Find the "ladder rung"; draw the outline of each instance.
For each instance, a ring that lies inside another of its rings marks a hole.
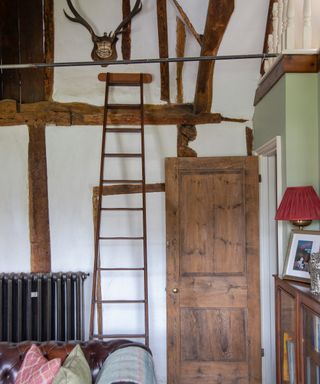
[[[99,267],[101,268],[97,268],[98,270],[103,271],[142,271],[145,269],[141,267],[142,268],[103,268]]]
[[[141,128],[107,128],[106,127],[105,132],[114,133],[140,133],[142,131]]]
[[[102,180],[103,184],[121,184],[142,184],[143,182],[143,180],[136,180],[138,179],[132,180],[123,180],[117,179],[119,180]]]
[[[136,153],[111,153],[109,154],[104,154],[104,157],[110,157],[127,158],[141,158],[142,156],[142,154]]]
[[[146,338],[146,334],[104,334],[98,335],[100,334],[95,334],[94,333],[93,338],[107,338],[111,339],[128,338]]]
[[[107,104],[106,107],[106,109],[128,109],[130,110],[135,109],[139,109],[140,111],[141,107],[142,109],[141,104]]]
[[[98,78],[100,81],[104,81],[104,82],[108,79],[110,84],[120,83],[124,83],[129,84],[129,87],[132,83],[136,83],[140,82],[141,78],[142,78],[143,83],[151,83],[152,81],[152,75],[148,73],[142,73],[144,74],[136,73],[99,73]]]
[[[96,303],[101,304],[130,304],[141,303],[145,303],[145,300],[95,300]]]
[[[143,211],[143,208],[101,208],[102,211]]]
[[[133,86],[140,86],[140,82],[128,82],[124,83],[126,82],[109,81],[108,84],[110,86],[130,86],[128,87]]]
[[[145,238],[143,237],[99,237],[100,240],[142,240]]]

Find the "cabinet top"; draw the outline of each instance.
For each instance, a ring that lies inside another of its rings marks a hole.
[[[310,291],[310,284],[286,279],[284,279],[278,276],[274,276],[277,284],[281,286],[283,289],[290,288],[297,291],[307,297],[319,303],[320,303],[320,295],[312,294]]]

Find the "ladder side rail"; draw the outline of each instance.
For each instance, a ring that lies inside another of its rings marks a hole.
[[[142,157],[141,161],[142,171],[142,178],[143,182],[142,185],[143,219],[143,241],[144,263],[144,292],[145,308],[144,312],[145,330],[145,344],[149,347],[149,318],[148,311],[149,313],[148,296],[148,273],[147,250],[147,231],[146,208],[146,186],[145,163],[145,151],[144,128],[144,92],[143,79],[143,75],[141,72],[140,77],[140,100],[141,108],[140,112],[141,116],[141,149]]]
[[[101,149],[100,170],[99,189],[98,198],[97,221],[95,237],[94,260],[94,267],[92,283],[92,291],[91,312],[89,337],[93,339],[95,320],[95,309],[97,285],[97,273],[98,263],[100,265],[99,259],[100,255],[100,242],[99,244],[101,221],[101,211],[103,191],[104,160],[104,156],[106,143],[106,134],[107,119],[108,109],[109,87],[109,73],[107,73],[106,81],[105,96],[105,104],[104,113],[102,134]]]

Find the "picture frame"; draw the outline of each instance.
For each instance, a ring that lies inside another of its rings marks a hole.
[[[284,265],[283,274],[283,278],[293,280],[306,282],[310,282],[309,265],[310,256],[312,253],[319,252],[320,246],[320,231],[302,230],[293,230],[290,235],[288,247]]]

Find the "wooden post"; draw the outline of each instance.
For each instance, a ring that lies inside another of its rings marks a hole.
[[[47,185],[47,168],[46,155],[45,132],[45,123],[40,121],[28,126],[29,130],[28,168],[29,180],[29,223],[30,233],[31,255],[31,272],[41,272],[46,273],[51,271],[50,233],[49,228],[48,190]]]
[[[168,45],[168,37],[167,14],[167,7],[166,0],[157,0],[157,9],[158,27],[159,49],[159,58],[169,58]],[[161,85],[161,100],[165,101],[170,102],[169,76],[169,63],[160,63]]]
[[[209,0],[207,16],[201,52],[201,56],[216,55],[218,51],[221,42],[227,26],[234,9],[234,0]],[[212,92],[214,67],[215,63],[214,61],[202,62],[199,63],[194,104],[194,113],[208,112],[211,110],[212,98],[213,97]]]
[[[186,37],[186,33],[184,24],[178,16],[176,19],[177,26],[176,27],[176,56],[179,57],[184,57],[185,49]],[[177,93],[177,97],[176,99],[177,103],[183,103],[183,75],[182,77],[184,64],[183,62],[178,62],[176,65],[176,71]]]
[[[131,56],[131,23],[130,21],[122,34],[122,56],[124,60],[129,60]],[[123,19],[124,19],[129,16],[131,9],[130,4],[130,0],[123,0],[122,3],[122,7]]]
[[[45,36],[45,58],[44,62],[49,63],[54,61],[54,15],[53,0],[44,0],[44,14]],[[53,82],[53,76],[54,72],[53,68],[47,68],[43,71],[45,72],[44,82],[45,100],[52,100]]]

